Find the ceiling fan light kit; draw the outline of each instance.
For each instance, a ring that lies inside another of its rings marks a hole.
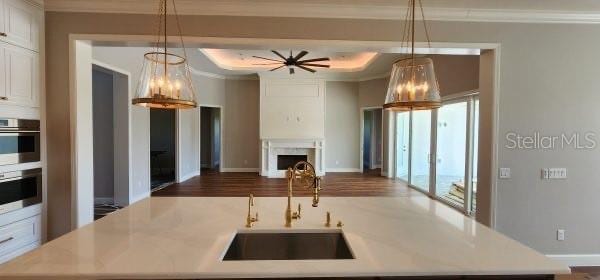
[[[304,60],[300,60],[309,53],[306,51],[302,51],[295,55],[290,50],[290,54],[287,58],[276,50],[271,51],[280,59],[275,59],[257,56],[252,57],[265,60],[265,63],[259,63],[253,65],[271,65],[276,66],[268,71],[275,71],[280,69],[284,67],[287,67],[290,75],[295,74],[295,68],[301,69],[308,72],[314,73],[317,71],[311,68],[313,67],[330,68],[330,65],[316,63],[314,62],[330,61],[330,59],[325,57],[321,58],[308,59]]]
[[[168,51],[167,46],[167,10],[168,0],[159,0],[157,40],[155,44],[154,50],[145,54],[139,82],[135,96],[132,101],[132,104],[140,106],[152,108],[175,109],[185,109],[197,107],[195,91],[193,85],[189,68],[180,26],[175,4],[175,0],[171,0],[175,15],[183,55],[174,54]]]
[[[393,65],[389,83],[385,103],[382,108],[393,111],[429,110],[441,107],[441,99],[440,92],[434,68],[433,61],[429,58],[415,56],[415,13],[417,1],[420,9],[428,44],[430,44],[429,36],[422,5],[421,0],[413,0],[409,0],[409,6],[406,17],[403,38],[401,47],[406,47],[410,46],[411,53],[405,58],[399,60]]]

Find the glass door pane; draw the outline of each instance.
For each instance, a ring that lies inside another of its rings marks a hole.
[[[471,214],[474,214],[476,209],[476,198],[477,188],[478,154],[478,144],[479,122],[479,99],[475,99],[473,106],[473,142],[472,173],[472,179],[471,177],[472,187]]]
[[[438,111],[437,135],[436,170],[436,195],[445,200],[462,208],[464,207],[465,191],[467,191],[467,187],[465,183],[465,172],[467,125],[467,101],[442,106]]]
[[[397,114],[396,127],[396,149],[397,153],[396,158],[396,177],[401,179],[407,182],[409,181],[409,152],[410,112],[402,112]]]
[[[428,193],[429,189],[430,163],[429,165],[431,134],[431,111],[426,110],[424,111],[413,111],[412,114],[411,147],[411,161],[410,163],[411,169],[410,184]]]

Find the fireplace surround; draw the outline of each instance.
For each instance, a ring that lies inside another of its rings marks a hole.
[[[313,165],[318,176],[324,175],[323,167],[324,165],[324,152],[323,154],[324,142],[322,139],[296,139],[292,140],[288,139],[263,139],[261,142],[261,154],[260,161],[261,169],[260,175],[273,178],[284,178],[288,166],[282,167],[279,163],[279,156],[289,156],[290,161],[294,161],[292,164],[300,160],[305,160]]]

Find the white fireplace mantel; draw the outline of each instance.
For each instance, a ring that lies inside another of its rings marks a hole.
[[[285,178],[285,170],[277,170],[277,155],[306,155],[309,163],[313,165],[318,176],[324,175],[324,155],[323,151],[324,147],[324,139],[261,139],[261,164],[261,176],[264,176],[274,178]]]

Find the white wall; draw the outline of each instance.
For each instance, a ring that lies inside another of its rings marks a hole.
[[[179,110],[178,119],[178,133],[179,145],[177,149],[179,154],[179,173],[178,182],[184,181],[192,177],[200,174],[200,151],[199,146],[200,114],[199,116],[200,106],[194,109],[184,110]]]
[[[326,93],[324,81],[319,79],[289,78],[267,78],[261,77],[260,82],[260,139],[323,139],[325,132],[324,124],[325,112],[325,97]]]

